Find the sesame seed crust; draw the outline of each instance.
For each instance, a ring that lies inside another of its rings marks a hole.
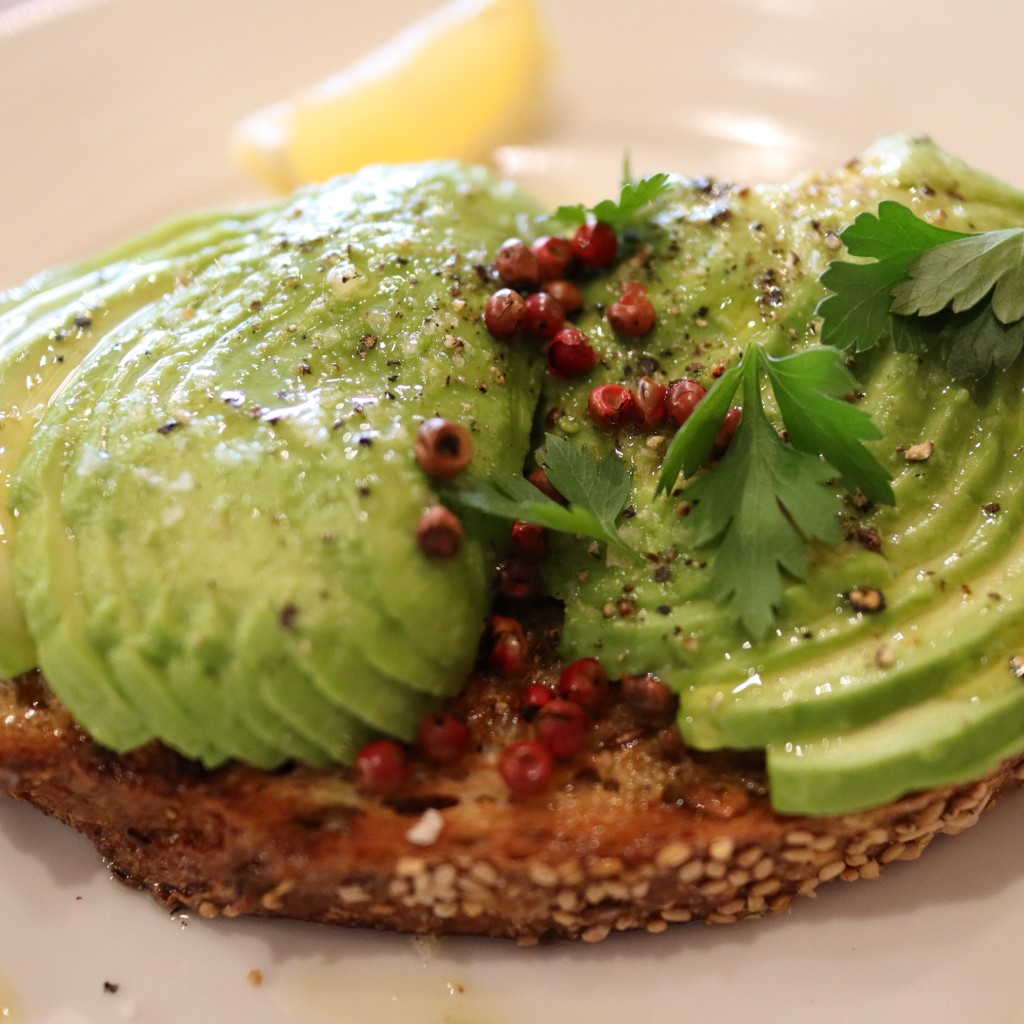
[[[146,889],[168,909],[192,909],[203,917],[280,916],[334,924],[424,934],[477,934],[513,938],[524,944],[557,938],[596,942],[622,930],[664,931],[668,926],[700,920],[721,925],[789,910],[795,898],[813,894],[822,883],[877,878],[887,863],[917,859],[935,835],[969,829],[996,798],[1024,782],[1024,755],[1004,763],[981,780],[916,794],[868,811],[830,818],[789,818],[774,813],[766,797],[752,797],[741,812],[721,817],[679,802],[654,799],[644,786],[652,767],[633,745],[605,752],[602,770],[576,765],[546,793],[518,799],[501,787],[487,744],[461,774],[426,778],[399,803],[360,795],[344,772],[301,767],[272,774],[235,764],[211,773],[155,744],[129,755],[117,756],[85,739],[38,678],[0,685],[0,791],[34,804],[89,836],[123,883]],[[750,780],[747,765],[715,766],[720,781]],[[413,828],[426,814],[431,826],[427,843]]]

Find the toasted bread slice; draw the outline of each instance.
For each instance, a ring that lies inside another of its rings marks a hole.
[[[122,756],[94,744],[74,723],[37,673],[0,684],[0,790],[58,817],[90,838],[121,881],[149,891],[163,906],[214,916],[262,915],[425,934],[476,934],[511,937],[527,943],[554,937],[596,941],[617,930],[663,930],[668,924],[698,919],[721,924],[788,909],[794,896],[810,894],[821,882],[876,877],[889,861],[915,859],[937,833],[957,833],[972,825],[997,796],[1019,785],[1024,775],[1024,754],[972,783],[918,793],[869,811],[831,818],[791,818],[772,812],[759,760],[745,754],[698,755],[683,748],[673,724],[645,719],[618,696],[596,727],[589,749],[558,766],[552,787],[533,797],[513,797],[495,769],[499,751],[523,726],[515,692],[506,679],[482,673],[473,678],[457,703],[472,728],[473,750],[447,769],[417,764],[408,786],[387,799],[358,792],[348,769],[303,767],[268,773],[236,763],[211,772],[156,743]]]

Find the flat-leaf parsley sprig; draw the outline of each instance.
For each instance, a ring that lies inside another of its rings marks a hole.
[[[639,212],[671,189],[670,176],[666,173],[659,173],[643,178],[636,182],[632,181],[627,169],[618,200],[606,199],[589,208],[582,204],[559,206],[553,215],[553,219],[568,224],[584,224],[591,218],[611,225],[620,231],[634,219]]]
[[[465,485],[450,490],[444,497],[453,503],[502,518],[525,521],[561,532],[586,536],[607,543],[633,559],[640,558],[620,536],[616,523],[630,496],[633,477],[621,458],[613,453],[598,460],[588,445],[578,445],[558,435],[546,434],[544,449],[539,458],[551,483],[569,504],[563,505],[549,498],[525,478],[512,473],[468,481]]]
[[[862,213],[839,235],[851,256],[868,258],[874,262],[833,261],[821,278],[822,284],[832,292],[818,307],[822,320],[822,343],[862,351],[875,347],[881,340],[891,340],[897,351],[939,350],[953,379],[979,379],[994,369],[1007,369],[1024,351],[1024,227],[968,234],[938,228],[916,217],[912,211],[896,201],[883,201],[876,213]]]
[[[772,357],[758,343],[750,343],[739,362],[719,378],[675,436],[664,461],[657,487],[659,494],[674,489],[680,472],[691,479],[683,494],[693,504],[689,519],[697,546],[718,544],[711,568],[712,596],[732,606],[739,621],[755,639],[765,636],[771,625],[784,588],[784,574],[801,580],[807,573],[807,544],[814,539],[834,545],[843,540],[838,520],[841,498],[825,485],[840,475],[846,487],[860,491],[875,502],[894,503],[890,475],[860,442],[882,436],[868,414],[843,399],[857,385],[837,351],[818,347],[783,357]],[[712,456],[715,438],[738,391],[742,401],[742,415],[725,456],[712,468],[698,474]],[[789,440],[784,440],[766,413],[761,390],[766,378],[772,389]]]

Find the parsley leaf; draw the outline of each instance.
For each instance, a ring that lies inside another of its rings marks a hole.
[[[889,475],[860,442],[879,439],[882,435],[867,413],[846,401],[845,396],[856,389],[857,383],[837,351],[820,346],[782,357],[771,357],[756,343],[750,344],[740,363],[726,371],[714,384],[673,439],[666,454],[656,490],[659,494],[672,488],[680,473],[691,478],[711,457],[715,438],[743,378],[750,373],[768,376],[791,445],[807,454],[823,456],[840,475],[849,490],[860,490],[873,501],[894,504]]]
[[[859,489],[874,500],[891,504],[894,500],[889,475],[860,442],[881,437],[869,415],[843,399],[857,385],[837,350],[817,347],[782,357],[772,357],[758,344],[751,342],[739,363],[720,377],[675,436],[664,461],[657,487],[658,494],[672,489],[681,471],[693,480],[683,493],[695,503],[687,522],[694,527],[696,545],[718,544],[712,565],[712,596],[732,605],[739,621],[757,638],[768,630],[783,589],[783,573],[801,579],[807,572],[807,543],[812,539],[838,545],[842,538],[837,519],[840,497],[824,486],[840,474],[847,488]],[[726,454],[714,467],[698,475],[713,453],[714,439],[738,391],[741,396],[743,413]],[[789,441],[785,442],[765,412],[761,390],[765,377],[772,388]]]
[[[991,306],[996,319],[1005,325],[1024,318],[1024,229],[1016,228],[982,233],[957,239],[925,251],[908,268],[908,279],[894,287],[892,311],[898,314],[931,315],[949,306],[955,314],[971,308],[979,303],[991,292]]]
[[[656,496],[673,488],[681,471],[687,478],[691,477],[711,459],[715,439],[729,410],[734,395],[741,381],[742,368],[747,356],[740,363],[732,367],[718,378],[680,429],[676,432],[664,458],[656,489]]]
[[[553,218],[571,224],[584,224],[591,215],[597,220],[606,222],[618,228],[625,226],[645,207],[671,189],[669,174],[658,173],[635,182],[629,179],[627,171],[626,180],[622,183],[619,200],[606,199],[589,208],[582,204],[558,206]]]
[[[968,313],[959,318],[959,326],[948,347],[947,366],[954,379],[979,379],[984,376],[993,368],[1004,370],[1016,360],[1024,346],[1024,318],[1006,326],[998,320],[992,308],[983,305],[979,311]]]
[[[719,544],[711,568],[712,597],[730,604],[741,624],[757,639],[768,633],[784,587],[783,572],[798,579],[807,574],[807,540],[813,538],[835,545],[842,539],[837,517],[841,507],[839,497],[824,487],[835,473],[822,459],[787,445],[767,418],[762,404],[760,379],[761,349],[752,345],[740,365],[744,413],[723,459],[688,488],[685,494],[697,504],[690,518],[696,528],[695,541],[698,545]]]
[[[575,444],[557,435],[547,434],[541,461],[552,484],[570,504],[565,506],[549,498],[523,477],[511,473],[480,480],[474,480],[448,491],[445,496],[452,503],[502,518],[530,522],[556,531],[587,536],[609,544],[633,558],[640,558],[621,538],[615,524],[631,493],[632,478],[621,457],[611,454],[599,460],[588,446]]]
[[[841,476],[846,487],[852,491],[859,490],[872,501],[891,505],[895,504],[890,475],[858,440],[879,440],[883,435],[866,411],[847,401],[844,397],[857,389],[856,380],[833,350],[818,347],[776,359],[766,355],[765,366],[790,442],[795,449],[811,454],[820,454]]]
[[[843,349],[852,348],[858,352],[872,348],[885,338],[897,339],[892,313],[892,290],[905,279],[910,265],[932,247],[963,238],[962,234],[937,228],[918,218],[909,209],[894,201],[882,201],[876,214],[863,212],[839,235],[851,256],[874,258],[874,263],[855,263],[833,260],[821,277],[821,283],[834,293],[821,302],[817,311],[823,318],[821,343]],[[914,344],[915,337],[904,334],[899,337],[903,344]]]
[[[947,231],[928,224],[899,203],[887,201],[879,205],[878,214],[862,213],[840,235],[851,256],[873,258],[874,262],[833,261],[820,280],[832,293],[817,307],[822,320],[822,343],[861,352],[889,338],[897,351],[938,351],[954,379],[979,379],[994,369],[1007,369],[1024,350],[1024,227],[969,234]]]

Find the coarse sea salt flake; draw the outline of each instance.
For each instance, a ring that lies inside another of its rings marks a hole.
[[[429,808],[406,833],[406,839],[415,845],[428,846],[436,842],[443,830],[444,822],[442,815],[435,808]]]

